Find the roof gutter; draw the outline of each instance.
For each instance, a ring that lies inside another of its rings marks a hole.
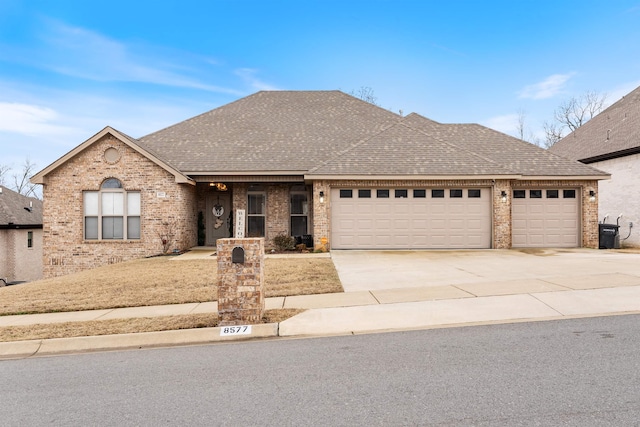
[[[615,152],[611,153],[604,154],[582,159],[578,160],[582,163],[587,164],[602,161],[614,159],[640,153],[640,146]]]
[[[16,224],[10,223],[8,224],[0,224],[0,229],[42,229],[44,225],[40,224]]]
[[[521,179],[522,175],[327,175],[321,174],[317,175],[311,174],[304,175],[305,180],[383,180],[434,180],[438,181],[449,180],[513,180]]]
[[[594,180],[607,180],[611,178],[611,174],[603,174],[601,175],[589,175],[567,176],[523,176],[519,179],[521,180],[539,181],[544,180],[560,180],[564,181],[571,180],[577,181]]]

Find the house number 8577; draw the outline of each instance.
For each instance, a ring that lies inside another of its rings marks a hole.
[[[220,331],[220,336],[239,335],[246,335],[251,334],[251,325],[242,325],[240,326],[234,326],[222,327]]]

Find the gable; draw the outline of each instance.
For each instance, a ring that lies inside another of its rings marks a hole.
[[[44,184],[46,176],[60,167],[104,138],[109,136],[114,138],[120,142],[148,159],[174,176],[176,183],[187,183],[196,185],[191,179],[165,161],[160,159],[157,155],[136,143],[136,140],[108,126],[102,130],[42,170],[32,177],[30,181],[35,184]]]

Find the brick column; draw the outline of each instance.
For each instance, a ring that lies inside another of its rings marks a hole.
[[[236,239],[217,239],[218,281],[218,310],[220,318],[220,326],[251,324],[257,324],[261,322],[265,307],[264,294],[264,238],[252,238]],[[233,255],[236,248],[236,256]],[[243,259],[239,256],[243,254]]]

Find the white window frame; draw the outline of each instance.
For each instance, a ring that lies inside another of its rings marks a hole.
[[[120,188],[111,188],[105,187],[105,182],[109,181],[113,182],[114,178],[111,178],[104,181],[101,185],[100,189],[96,191],[83,191],[83,240],[90,241],[123,241],[130,240],[137,241],[141,239],[141,206],[142,204],[140,191],[129,191],[125,190],[121,182],[117,180],[120,184]],[[122,214],[108,215],[104,213],[103,202],[103,195],[108,194],[122,194]],[[103,222],[105,218],[122,218],[122,237],[104,237],[103,228]],[[96,237],[87,237],[88,228],[87,223],[87,218],[94,218],[97,223],[97,233]],[[129,237],[129,220],[138,218],[138,235],[133,237]],[[91,194],[93,199],[90,206],[88,199]],[[135,199],[137,195],[137,202],[129,199]]]

